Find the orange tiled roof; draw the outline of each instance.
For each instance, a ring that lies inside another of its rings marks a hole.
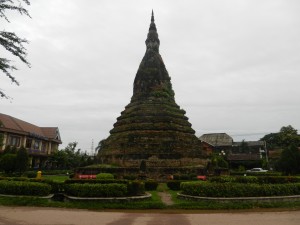
[[[0,130],[4,130],[12,132],[19,133],[26,135],[28,135],[37,136],[41,138],[55,140],[59,142],[61,142],[59,135],[58,128],[56,127],[39,127],[30,123],[24,121],[8,115],[0,113]]]

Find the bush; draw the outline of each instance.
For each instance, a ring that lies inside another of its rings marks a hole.
[[[5,180],[1,180],[0,183],[0,192],[1,194],[14,195],[21,195],[40,196],[45,196],[50,194],[51,190],[51,186],[45,183],[34,182],[14,181]]]
[[[230,175],[235,176],[243,176],[245,174],[252,176],[258,176],[256,177],[263,176],[281,176],[281,172],[267,171],[269,172],[254,172],[238,171],[232,171],[231,170]]]
[[[42,169],[42,175],[65,175],[73,173],[71,172],[73,171],[67,170],[46,170]],[[37,171],[33,171],[31,172],[35,172],[36,175]]]
[[[145,181],[145,190],[149,191],[156,190],[158,186],[158,182],[157,181],[147,180],[149,181]]]
[[[258,182],[262,184],[264,183],[275,184],[293,183],[300,183],[300,177],[292,176],[263,176],[261,177],[256,177],[258,178]]]
[[[65,185],[65,193],[72,196],[81,197],[121,197],[126,196],[127,192],[127,186],[124,184],[110,183],[112,184],[91,184],[85,183],[87,184],[71,184]]]
[[[104,184],[113,183],[126,184],[129,182],[126,180],[122,180],[108,179],[104,180],[100,179],[99,180],[97,179],[71,179],[63,181],[67,184],[79,183],[80,184],[88,183],[91,184]]]
[[[216,177],[211,177],[210,176],[209,181],[213,182],[222,183],[234,182],[235,183],[248,183],[267,184],[275,184],[294,183],[300,183],[300,177],[292,176],[214,176]]]
[[[16,161],[16,154],[6,153],[8,154],[4,154],[0,159],[0,170],[3,170],[6,174],[13,173],[15,171],[16,167],[15,163]]]
[[[136,175],[124,175],[123,178],[127,180],[135,180],[139,177]]]
[[[144,182],[140,181],[130,181],[128,184],[127,189],[128,187],[128,195],[131,196],[141,195],[145,193],[145,186]]]
[[[240,183],[259,183],[259,177],[253,176],[239,176],[235,177],[234,183],[235,182]]]
[[[209,177],[208,181],[209,180],[211,182],[224,183],[233,182],[235,179],[235,177],[231,176],[212,176],[214,177]]]
[[[181,187],[182,193],[187,195],[207,197],[248,197],[271,196],[279,196],[292,195],[296,195],[300,194],[300,183],[280,184],[253,184],[231,183],[220,183],[198,182],[182,182]]]
[[[168,181],[167,184],[168,188],[172,190],[180,190],[180,185],[182,181],[178,180],[171,180],[173,181]]]
[[[27,171],[24,175],[28,177],[29,178],[33,178],[37,177],[37,171]]]
[[[110,180],[114,179],[114,178],[113,174],[109,173],[100,173],[96,175],[96,179],[106,180]]]
[[[51,186],[51,193],[59,193],[64,191],[64,183],[62,182],[55,181],[48,179],[30,179],[31,182],[38,182],[47,184]]]

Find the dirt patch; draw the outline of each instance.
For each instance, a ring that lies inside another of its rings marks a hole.
[[[160,196],[163,203],[169,206],[172,205],[174,205],[174,202],[173,202],[170,194],[166,192],[158,192],[159,197]]]

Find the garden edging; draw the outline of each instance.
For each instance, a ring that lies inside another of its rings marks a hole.
[[[36,198],[47,199],[51,199],[54,195],[55,194],[51,194],[46,196],[39,196],[25,195],[12,195],[0,194],[1,197],[21,197]]]
[[[296,201],[300,201],[300,195],[282,196],[278,196],[258,197],[204,197],[187,195],[179,193],[177,193],[177,197],[181,199],[189,200],[204,201],[226,202],[287,202],[292,201],[292,202]]]
[[[121,197],[79,197],[71,196],[64,194],[65,198],[69,199],[70,200],[81,200],[98,201],[116,202],[128,202],[132,201],[141,200],[150,199],[152,195],[149,193],[144,194],[146,195],[139,196]]]

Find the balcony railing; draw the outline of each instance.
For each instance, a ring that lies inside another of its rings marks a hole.
[[[32,155],[47,155],[47,151],[46,150],[32,149],[27,149],[28,153]]]

